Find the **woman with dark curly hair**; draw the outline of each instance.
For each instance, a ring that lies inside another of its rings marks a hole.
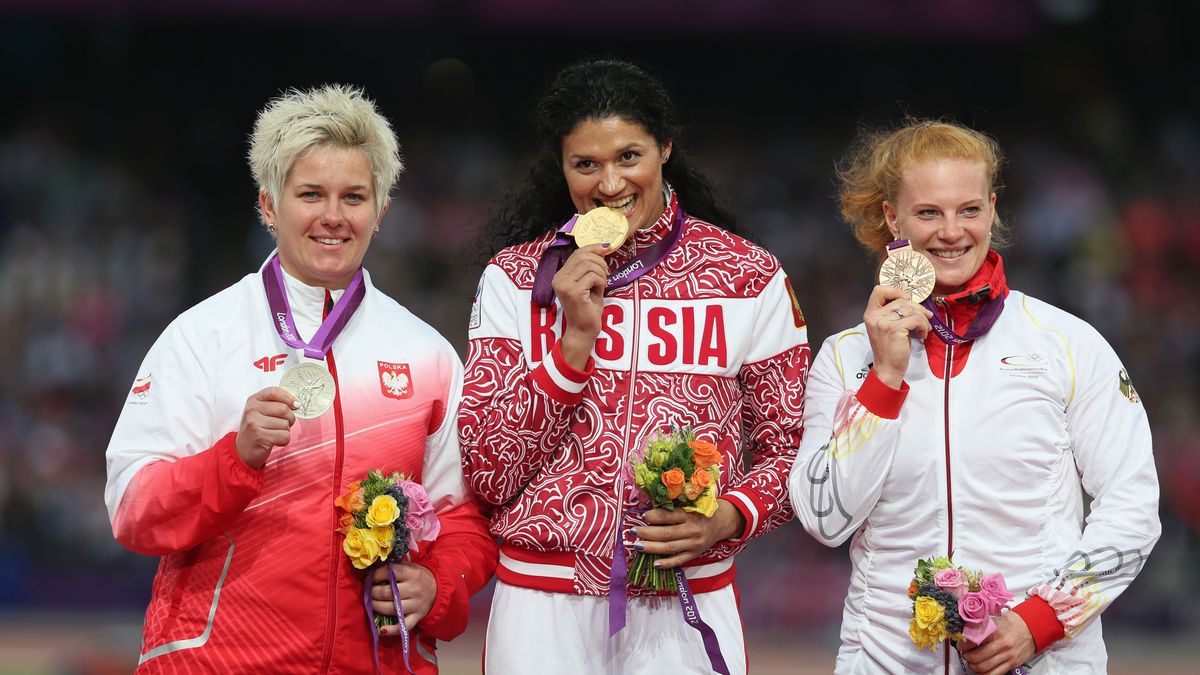
[[[801,436],[803,385],[809,361],[805,322],[777,259],[735,233],[733,217],[716,204],[710,184],[683,153],[675,107],[660,81],[625,61],[590,61],[562,69],[536,108],[542,150],[525,181],[509,194],[488,227],[489,242],[499,250],[485,269],[473,308],[460,431],[468,481],[481,498],[495,505],[491,532],[504,540],[486,647],[485,667],[491,673],[648,673],[669,666],[674,672],[746,672],[746,657],[734,586],[733,556],[751,539],[790,519],[785,480]],[[721,451],[718,497],[711,517],[679,510],[637,511],[638,490],[629,474],[629,456],[657,432],[669,426],[688,427]],[[664,595],[627,585],[622,568],[626,549],[661,555],[662,569],[681,568],[691,592]],[[598,242],[583,241],[577,217],[597,210],[619,226]]]

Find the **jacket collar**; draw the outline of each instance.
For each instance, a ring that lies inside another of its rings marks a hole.
[[[281,265],[279,269],[281,270],[287,295],[288,304],[301,339],[310,340],[323,321],[326,299],[326,288],[319,286],[311,286],[294,277]],[[345,289],[331,289],[330,294],[334,303],[338,302]],[[363,268],[363,279],[365,290],[369,291],[371,287],[369,275]],[[260,267],[260,275],[267,263],[277,251],[273,251]]]
[[[944,297],[939,305],[946,308],[959,332],[963,332],[974,319],[985,300],[996,298],[1002,300],[1007,297],[1009,291],[1004,270],[1002,257],[996,251],[989,251],[980,268],[962,290]]]

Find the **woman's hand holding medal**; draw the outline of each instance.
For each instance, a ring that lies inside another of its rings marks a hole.
[[[290,442],[290,429],[297,419],[292,409],[296,400],[293,395],[279,387],[268,387],[252,395],[247,399],[236,437],[235,446],[239,456],[246,465],[255,470],[261,470],[275,446],[287,446]]]
[[[935,270],[931,262],[923,253],[913,250],[909,242],[902,239],[887,245],[887,257],[883,262],[879,274],[879,284],[873,290],[863,317],[874,356],[874,369],[880,380],[895,389],[900,388],[907,370],[911,350],[910,339],[914,331],[923,341],[932,328],[930,323],[933,313],[920,304],[929,296],[935,285]]]
[[[911,351],[910,334],[914,332],[923,340],[931,330],[930,318],[933,313],[910,298],[904,289],[877,284],[873,290],[864,313],[864,319],[874,358],[874,368],[877,375],[886,385],[899,389],[907,370]]]
[[[598,207],[576,217],[570,233],[578,247],[569,257],[553,278],[552,287],[562,306],[564,316],[563,353],[569,364],[580,370],[584,368],[600,331],[605,289],[608,279],[608,266],[603,257],[617,250],[624,242],[628,233],[628,222],[622,213],[612,208]]]
[[[609,244],[592,244],[575,250],[552,279],[552,287],[563,310],[563,326],[562,349],[564,357],[571,366],[580,370],[584,369],[601,328],[601,317],[608,274],[607,264],[601,253],[609,249]]]

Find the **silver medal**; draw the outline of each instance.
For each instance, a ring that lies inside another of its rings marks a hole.
[[[336,384],[331,374],[320,362],[305,360],[284,372],[279,386],[296,397],[297,406],[293,411],[298,418],[311,419],[319,417],[326,413],[332,405],[336,392]]]

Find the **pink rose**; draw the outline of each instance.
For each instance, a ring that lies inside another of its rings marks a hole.
[[[981,577],[979,581],[980,592],[989,603],[989,614],[996,615],[1015,597],[1007,588],[1006,583],[1001,573],[992,573]]]
[[[424,524],[424,521],[420,515],[410,510],[405,517],[405,525],[409,532],[414,533],[419,532]]]
[[[410,481],[400,481],[398,486],[406,496],[409,502],[405,518],[405,523],[409,530],[410,549],[415,552],[419,550],[417,542],[435,540],[440,533],[440,523],[424,488],[420,484]]]
[[[966,592],[958,600],[958,613],[964,622],[963,637],[976,644],[980,644],[997,629],[991,617],[990,606],[990,600],[981,592]]]
[[[968,589],[968,580],[965,574],[960,570],[956,568],[949,568],[936,571],[934,577],[934,581],[937,587],[951,593],[955,599],[959,599]]]

